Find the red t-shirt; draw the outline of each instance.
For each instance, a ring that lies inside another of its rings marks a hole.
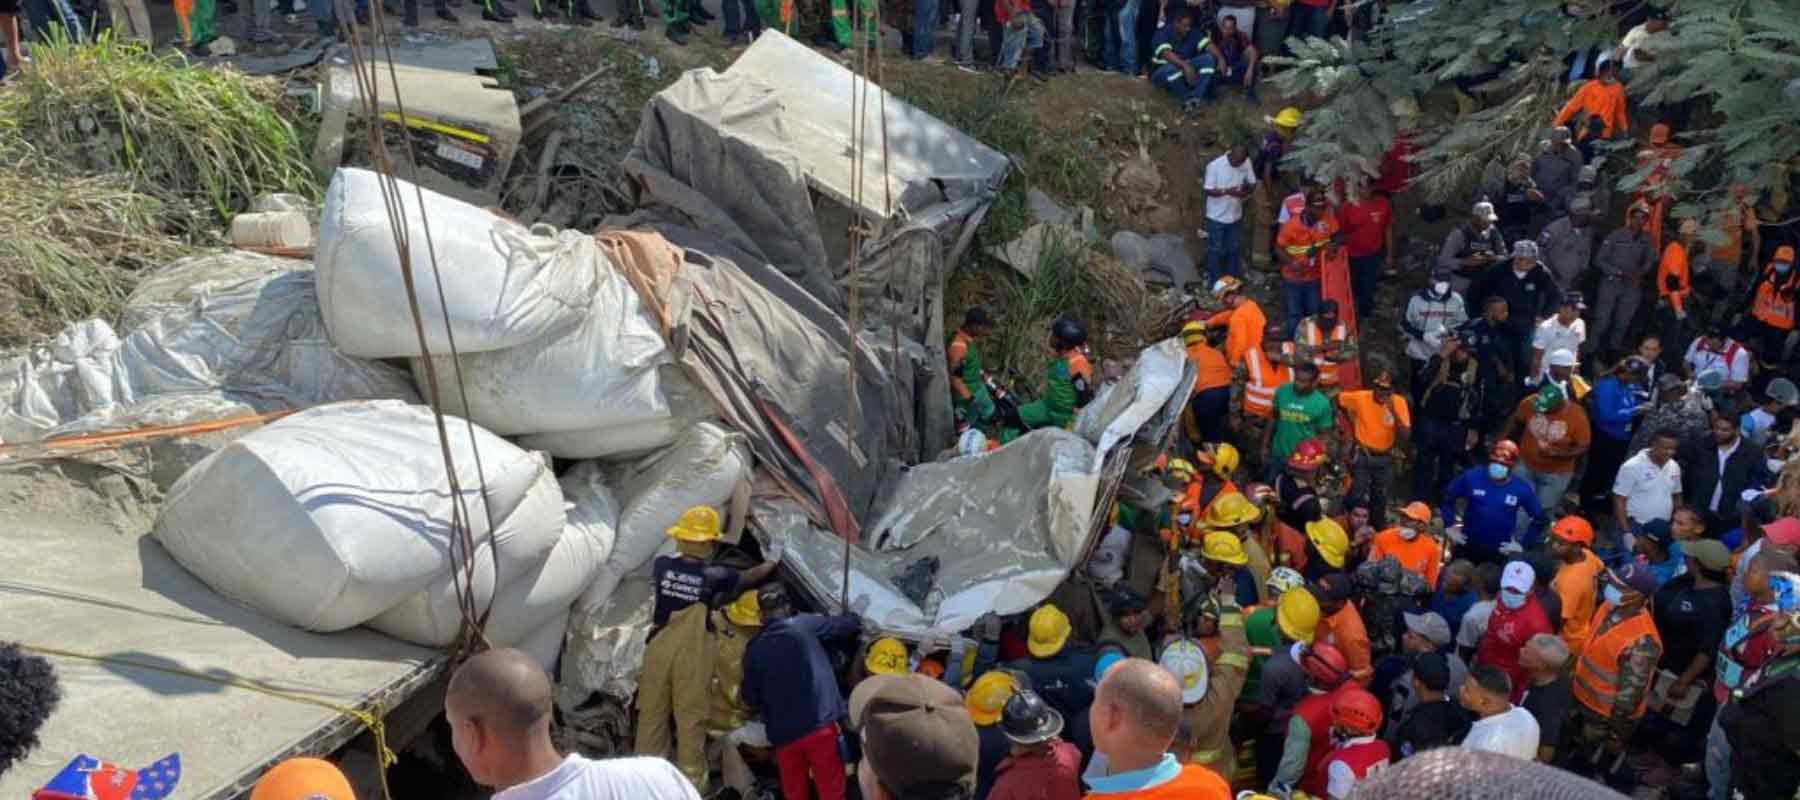
[[[1360,201],[1346,203],[1338,208],[1338,214],[1343,228],[1344,244],[1350,257],[1365,257],[1381,252],[1385,245],[1386,232],[1393,222],[1392,206],[1388,198],[1378,194],[1372,194]]]
[[[1384,156],[1379,175],[1373,186],[1375,190],[1389,194],[1397,194],[1404,190],[1416,172],[1416,166],[1407,160],[1414,150],[1409,134],[1402,132],[1396,138]]]

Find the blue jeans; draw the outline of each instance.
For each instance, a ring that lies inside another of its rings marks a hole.
[[[1140,8],[1140,0],[1125,0],[1119,8],[1109,16],[1105,28],[1102,49],[1102,64],[1105,69],[1126,74],[1135,74],[1137,59],[1136,27]]]
[[[1205,258],[1206,281],[1209,287],[1223,274],[1235,276],[1241,273],[1240,263],[1242,246],[1240,234],[1244,222],[1224,223],[1208,218],[1204,224],[1209,241]]]
[[[1300,2],[1296,2],[1289,6],[1289,18],[1288,33],[1289,37],[1311,37],[1322,38],[1326,36],[1330,25],[1330,16],[1324,7],[1306,5]]]
[[[933,49],[935,33],[938,21],[938,0],[915,0],[911,58],[922,59],[930,55]]]
[[[1367,256],[1352,256],[1348,258],[1350,275],[1358,320],[1366,319],[1371,311],[1384,260],[1382,254],[1378,253]]]
[[[998,64],[1001,68],[1012,69],[1017,67],[1023,49],[1030,48],[1041,54],[1044,49],[1046,29],[1044,23],[1035,14],[1019,14],[1010,18],[1005,26]]]
[[[1175,95],[1179,102],[1184,103],[1191,101],[1204,99],[1209,87],[1213,73],[1212,58],[1208,55],[1203,55],[1193,60],[1197,83],[1190,84],[1182,70],[1171,64],[1165,64],[1157,67],[1151,75],[1153,84]]]
[[[1301,319],[1318,313],[1321,305],[1321,286],[1318,281],[1294,282],[1283,279],[1284,328],[1288,337],[1293,337]]]

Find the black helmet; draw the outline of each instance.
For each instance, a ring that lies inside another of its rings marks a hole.
[[[1147,601],[1131,587],[1121,582],[1112,589],[1107,597],[1109,609],[1115,616],[1121,616],[1133,614],[1143,611],[1147,608]]]
[[[1065,347],[1075,347],[1085,344],[1087,339],[1087,333],[1084,326],[1076,320],[1063,318],[1056,321],[1052,327],[1052,336]]]
[[[1061,715],[1041,699],[1034,691],[1022,689],[1015,692],[1005,703],[1002,714],[1001,727],[1006,738],[1015,744],[1028,745],[1046,741],[1058,735],[1064,724]]]

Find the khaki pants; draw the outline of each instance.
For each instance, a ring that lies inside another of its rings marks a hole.
[[[713,641],[707,629],[708,608],[703,604],[696,604],[672,614],[668,622],[646,646],[638,697],[639,718],[635,746],[637,754],[666,757],[670,749],[670,717],[674,719],[675,763],[703,795],[706,791],[708,774],[704,725],[709,711],[709,692],[712,679]]]

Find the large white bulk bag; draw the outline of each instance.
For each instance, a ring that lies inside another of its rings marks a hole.
[[[586,317],[593,297],[599,251],[592,237],[572,230],[546,236],[456,199],[423,189],[423,208],[413,185],[400,180],[398,201],[405,205],[405,225],[410,237],[410,265],[429,347],[435,353],[447,353],[452,332],[459,352],[470,353],[513,347],[574,326]],[[320,306],[333,344],[347,354],[373,358],[421,356],[379,175],[365,169],[339,168],[327,190],[315,256]],[[443,303],[439,302],[438,276],[442,278]],[[429,219],[430,247],[426,235],[425,219]]]
[[[548,673],[554,674],[561,654],[570,620],[570,612],[565,608],[558,615],[542,624],[519,642],[513,646],[524,652]]]
[[[632,465],[618,469],[610,485],[615,487],[623,509],[619,520],[616,542],[601,574],[577,603],[578,610],[590,610],[605,602],[622,577],[649,562],[668,541],[666,531],[687,508],[704,505],[722,509],[741,482],[749,480],[752,463],[744,437],[711,423],[700,423],[687,430],[675,444]]]
[[[389,400],[334,404],[303,411],[236,439],[189,470],[169,491],[152,533],[185,568],[216,590],[297,627],[333,632],[361,624],[422,590],[451,568],[450,543],[453,504],[434,421],[429,409]],[[448,423],[450,449],[468,513],[469,532],[478,544],[494,537],[521,551],[547,552],[564,528],[559,487],[543,480],[549,471],[541,458],[457,418]],[[477,447],[487,480],[485,503],[474,460]]]
[[[576,430],[560,430],[520,435],[517,440],[520,445],[529,449],[543,451],[564,459],[587,459],[602,458],[614,460],[641,456],[668,446],[699,422],[714,418],[714,407],[711,398],[696,388],[678,367],[671,365],[658,368],[658,395],[667,398],[666,412],[654,418],[624,423],[612,423]]]
[[[463,622],[457,589],[460,581],[472,583],[476,608],[489,610],[484,635],[496,646],[513,646],[558,613],[564,613],[591,581],[612,547],[618,512],[609,490],[599,480],[598,470],[578,468],[558,482],[562,488],[554,492],[537,491],[543,484],[534,487],[533,497],[553,498],[564,504],[566,518],[561,536],[549,551],[521,552],[503,542],[486,542],[478,548],[472,576],[461,572],[441,574],[426,589],[369,621],[370,628],[425,646],[445,646],[454,641]],[[499,550],[499,570],[495,569],[495,551]],[[496,577],[502,589],[494,593]]]

